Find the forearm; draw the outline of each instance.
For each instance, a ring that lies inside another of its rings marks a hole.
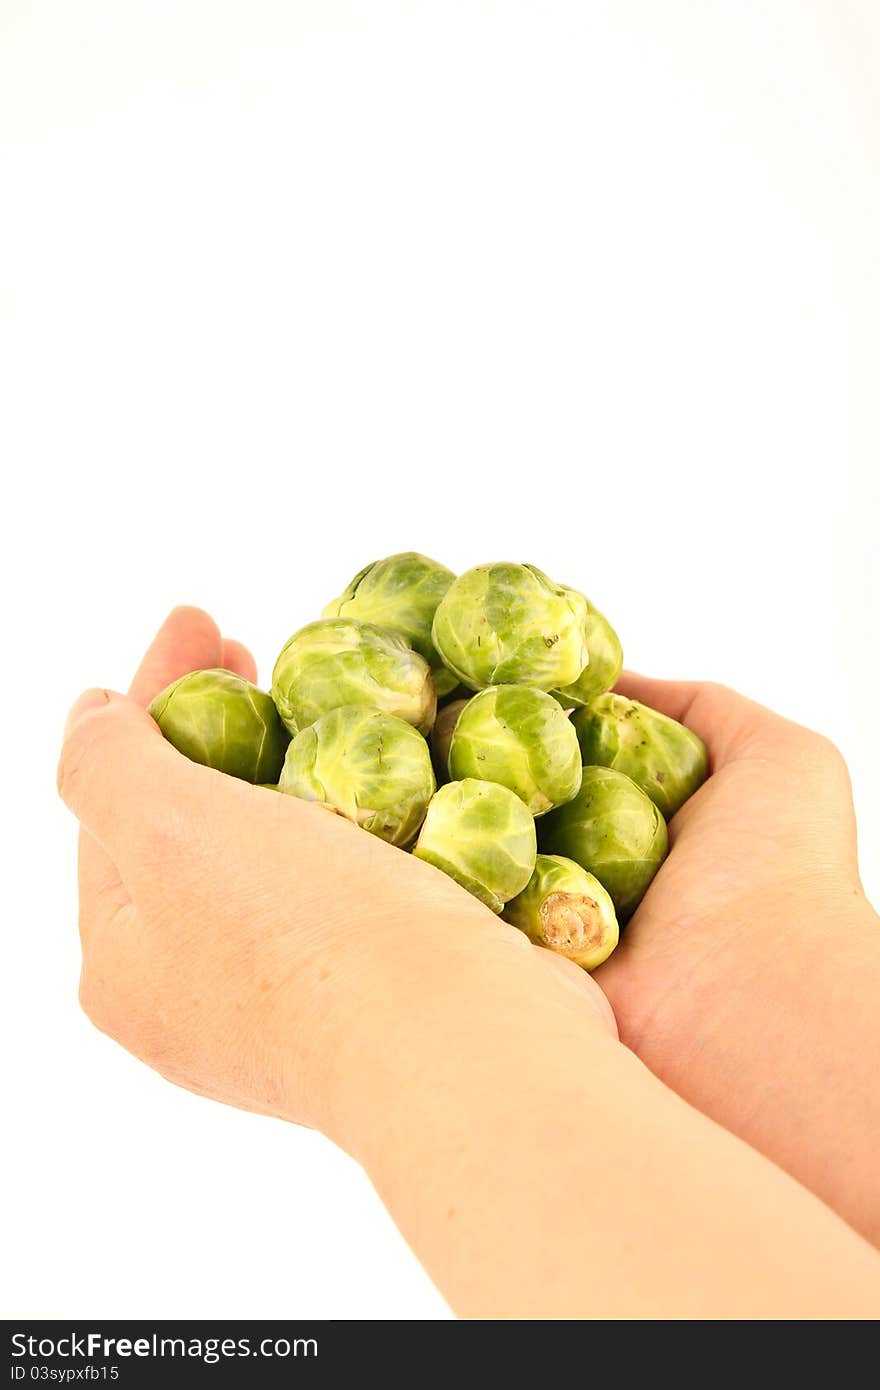
[[[336,1138],[362,1161],[399,1226],[455,1310],[465,1316],[629,1318],[708,1317],[868,1317],[880,1313],[880,1257],[791,1179],[673,1095],[618,1043],[573,980],[548,970],[536,953],[492,942],[490,949],[417,951],[390,964],[381,992],[336,1056]]]
[[[876,1245],[880,1245],[880,1082],[878,1070],[880,1048],[880,920],[860,894],[828,905],[824,910],[794,910],[788,920],[763,923],[758,914],[744,911],[740,938],[711,953],[690,973],[684,969],[677,988],[645,1015],[639,1005],[650,963],[603,977],[624,1040],[676,1092],[794,1175]]]

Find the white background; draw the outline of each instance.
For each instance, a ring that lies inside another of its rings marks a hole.
[[[587,591],[617,625],[634,669],[724,680],[832,736],[853,769],[866,887],[880,899],[880,723],[876,714],[880,314],[880,10],[872,0],[391,3],[387,0],[1,0],[0,14],[3,540],[3,806],[8,821],[2,981],[7,1074],[5,1315],[444,1317],[447,1312],[357,1168],[318,1136],[221,1108],[171,1088],[91,1029],[76,1007],[74,824],[53,795],[54,767],[65,708],[84,685],[125,686],[148,639],[173,603],[199,602],[255,650],[265,680],[279,645],[372,557],[414,547],[460,568],[489,559],[527,559]]]

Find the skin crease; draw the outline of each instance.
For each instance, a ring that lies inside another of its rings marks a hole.
[[[88,691],[71,712],[59,769],[60,793],[80,820],[81,1001],[95,1025],[177,1084],[217,1100],[320,1128],[364,1164],[394,1218],[454,1309],[465,1317],[872,1317],[880,1313],[880,1256],[807,1188],[868,1234],[876,1236],[880,1181],[868,1158],[877,1137],[876,1091],[867,1070],[879,1047],[868,1003],[880,982],[876,922],[859,891],[846,769],[825,742],[726,691],[626,679],[619,688],[689,723],[709,744],[715,775],[671,823],[673,850],[612,958],[592,977],[527,942],[441,873],[308,803],[243,783],[188,762],[164,740],[144,708],[157,691],[188,670],[223,665],[255,681],[254,660],[198,609],[175,609],[146,655],[128,696]]]

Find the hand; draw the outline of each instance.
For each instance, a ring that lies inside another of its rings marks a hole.
[[[622,1040],[681,1095],[784,1165],[867,1233],[880,1238],[880,1184],[871,1155],[880,1137],[880,1108],[871,1059],[880,1055],[876,1002],[880,988],[880,930],[859,882],[854,816],[847,768],[829,741],[719,686],[656,681],[626,674],[617,688],[694,728],[709,746],[712,776],[670,822],[670,853],[613,955],[595,974],[614,1008]]]
[[[878,1257],[817,1202],[766,1161],[678,1100],[617,1042],[613,1019],[598,986],[577,968],[532,946],[443,874],[314,806],[190,763],[165,741],[143,707],[157,690],[189,669],[224,664],[253,679],[251,656],[197,610],[181,609],[162,628],[126,697],[93,690],[73,708],[59,769],[60,792],[82,822],[80,901],[83,946],[82,1001],[93,1022],[171,1080],[215,1099],[319,1127],[362,1161],[399,1225],[455,1309],[469,1315],[549,1317],[871,1316],[880,1290]]]
[[[576,968],[538,951],[442,873],[313,805],[250,785],[190,762],[165,741],[144,707],[161,688],[191,669],[223,666],[255,681],[254,659],[240,644],[223,639],[213,621],[199,610],[183,608],[172,613],[145,657],[127,697],[100,690],[86,693],[71,712],[59,769],[59,791],[82,822],[80,849],[81,1002],[94,1024],[174,1082],[217,1100],[311,1124],[345,1137],[344,1062],[366,1024],[387,1017],[391,1036],[394,995],[402,989],[452,989],[464,971],[502,969],[511,955],[530,954],[537,967],[561,974],[606,1030],[614,1025],[598,988]]]

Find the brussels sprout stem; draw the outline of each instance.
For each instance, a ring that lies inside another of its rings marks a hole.
[[[542,936],[548,947],[568,953],[580,953],[600,946],[605,938],[607,925],[599,905],[593,898],[585,895],[576,895],[566,892],[550,893],[541,904],[539,912]]]

